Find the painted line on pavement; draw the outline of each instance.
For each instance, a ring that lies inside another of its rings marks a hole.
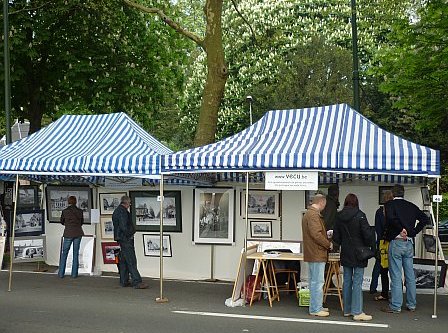
[[[383,328],[387,328],[390,326],[387,324],[379,324],[363,322],[354,322],[326,320],[316,319],[306,319],[296,318],[282,317],[262,316],[248,315],[244,315],[225,313],[202,312],[186,311],[172,311],[173,313],[193,315],[203,316],[218,317],[223,317],[243,319],[269,320],[274,321],[295,322],[315,324],[323,324],[334,325],[351,326],[370,327]]]

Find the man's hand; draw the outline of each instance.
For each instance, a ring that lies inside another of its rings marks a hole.
[[[407,239],[407,233],[406,229],[403,228],[401,232],[400,231],[400,235],[403,239]]]

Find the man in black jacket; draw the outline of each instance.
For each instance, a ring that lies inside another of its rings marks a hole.
[[[407,310],[413,312],[416,308],[416,285],[413,267],[414,245],[414,238],[429,222],[429,218],[415,205],[408,201],[404,200],[404,189],[403,185],[395,184],[392,190],[395,199],[390,201],[384,205],[386,218],[386,238],[390,241],[389,250],[389,271],[391,279],[391,299],[389,307],[381,310],[391,313],[400,313],[403,301],[402,280],[402,270],[404,270],[406,290],[406,302]]]
[[[137,268],[137,262],[134,245],[134,240],[135,228],[131,220],[131,215],[129,211],[131,201],[128,196],[122,196],[120,205],[114,210],[112,217],[114,228],[114,238],[119,244],[121,249],[119,259],[120,285],[124,287],[132,286],[137,289],[144,289],[149,288],[147,284],[143,282]],[[129,282],[129,275],[130,275],[133,283]]]

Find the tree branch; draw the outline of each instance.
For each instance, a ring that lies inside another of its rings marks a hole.
[[[232,3],[235,9],[238,14],[249,28],[253,37],[254,43],[256,40],[256,36],[254,31],[251,25],[250,24],[242,14],[237,7],[235,0],[231,0]]]
[[[166,24],[172,28],[177,32],[183,35],[193,41],[202,48],[204,49],[204,40],[197,35],[183,28],[176,22],[165,14],[162,10],[158,8],[148,7],[138,4],[128,0],[123,0],[128,6],[133,7],[147,13],[154,14],[158,15]]]

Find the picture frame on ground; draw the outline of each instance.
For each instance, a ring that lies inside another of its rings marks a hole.
[[[199,244],[232,244],[234,241],[234,215],[235,197],[233,189],[225,188],[196,188],[194,191],[194,214],[193,237],[193,242]]]
[[[104,239],[114,239],[114,228],[112,218],[111,216],[107,216],[103,217],[103,215],[100,219],[101,233],[101,238]]]
[[[60,219],[62,214],[62,210],[68,207],[68,197],[75,196],[77,200],[77,207],[83,210],[84,222],[86,224],[90,224],[91,222],[92,197],[91,190],[88,186],[60,186],[50,185],[46,187],[46,191],[47,213],[49,222],[54,223],[60,223]]]
[[[39,189],[38,186],[32,185],[21,185],[19,186],[18,195],[18,199],[17,206],[21,208],[39,208],[38,193]]]
[[[250,224],[251,238],[272,238],[272,221],[270,220],[250,220]]]
[[[32,236],[39,236],[45,233],[45,211],[40,209],[21,209],[16,212],[15,233],[15,237]]]
[[[122,197],[128,194],[125,192],[118,192],[114,193],[100,193],[99,195],[100,207],[100,214],[103,215],[112,215],[115,209],[119,206],[121,201],[121,197]]]
[[[12,257],[14,263],[27,262],[38,262],[46,260],[46,236],[26,236],[24,237],[19,237],[14,239],[14,244],[13,259]]]
[[[380,205],[384,205],[385,204],[384,197],[384,192],[387,191],[392,191],[393,187],[394,186],[379,186],[379,192],[378,190],[379,195],[379,199],[378,201]]]
[[[130,191],[132,219],[137,231],[143,231],[158,232],[160,229],[160,201],[157,199],[161,196],[159,191]],[[182,218],[181,195],[181,191],[164,191],[163,210],[163,232],[182,232]]]
[[[160,234],[143,234],[143,238],[144,254],[146,256],[156,257],[160,257]],[[163,257],[172,257],[171,236],[169,235],[163,235]]]
[[[431,259],[419,259],[415,258],[413,265],[415,276],[417,289],[425,289],[434,290],[435,276],[435,260]],[[447,264],[443,260],[439,260],[438,263],[437,273],[438,277],[438,287],[444,287],[445,283],[447,268]]]
[[[79,263],[78,274],[85,274],[91,275],[93,271],[93,265],[95,254],[95,236],[91,235],[84,235],[81,240],[80,246],[79,257]],[[73,258],[73,247],[72,245],[67,256],[65,275],[71,275],[72,266]],[[61,237],[60,250],[60,255],[62,255],[63,241],[63,237]]]
[[[251,218],[276,219],[279,217],[280,200],[280,196],[278,191],[249,191],[248,198],[249,203],[248,206],[248,217]],[[241,191],[241,207],[240,211],[243,218],[245,217],[246,207],[246,191]]]
[[[119,254],[120,250],[120,245],[116,242],[101,242],[102,253],[103,261],[104,264],[117,264],[118,262],[116,259]]]
[[[421,187],[422,201],[424,206],[429,206],[431,205],[431,201],[430,197],[429,190],[427,187]]]

